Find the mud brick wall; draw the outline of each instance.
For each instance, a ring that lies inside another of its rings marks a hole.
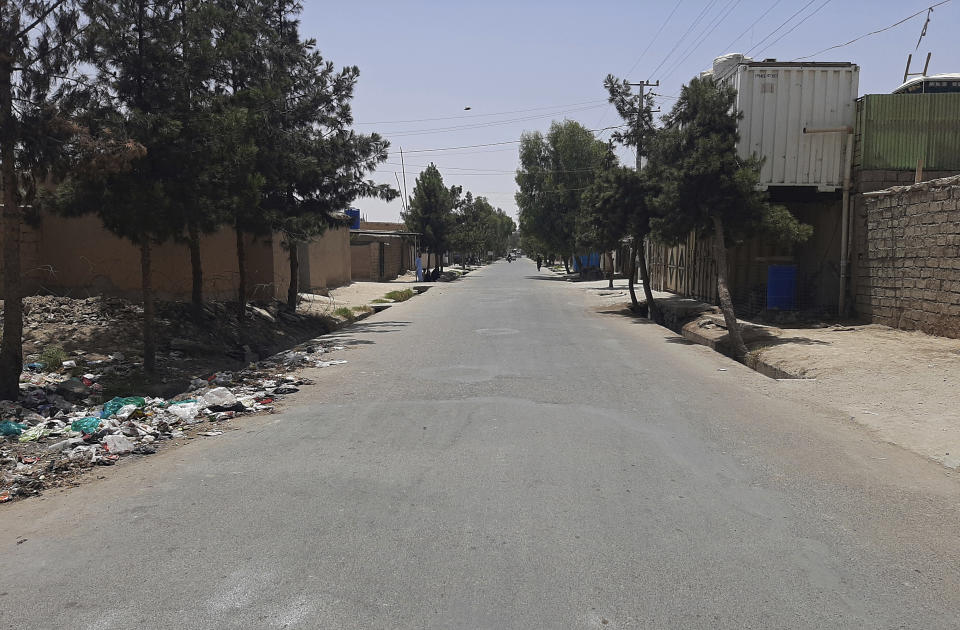
[[[38,230],[24,223],[21,228],[21,267],[22,289],[24,296],[34,293],[45,274],[40,262],[40,235]],[[0,283],[2,283],[4,274],[2,257],[0,257]],[[0,252],[3,246],[2,236],[0,236]]]
[[[909,330],[920,330],[931,334],[960,338],[960,176],[924,182],[909,186],[900,186],[865,194],[864,199],[866,244],[857,268],[856,289],[857,311],[874,322]]]

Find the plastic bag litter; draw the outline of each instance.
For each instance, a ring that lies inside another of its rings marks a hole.
[[[19,438],[19,442],[25,442],[36,441],[51,434],[53,430],[45,428],[43,425],[38,425],[22,432]]]
[[[85,417],[80,419],[76,420],[71,423],[71,429],[74,431],[89,435],[94,433],[100,425],[101,421],[99,418],[93,417]]]
[[[122,420],[125,420],[131,417],[132,414],[138,410],[138,406],[133,404],[128,404],[120,408],[116,413],[116,417]]]
[[[0,422],[0,436],[19,436],[27,426],[26,424],[19,423],[8,421]]]
[[[130,405],[134,405],[137,407],[142,407],[147,403],[143,397],[116,397],[104,404],[103,409],[100,415],[101,418],[107,418],[116,413],[125,406]]]
[[[224,387],[217,387],[204,393],[202,397],[207,406],[231,407],[237,403],[237,398],[231,391]]]
[[[103,441],[103,445],[108,452],[115,455],[126,454],[132,452],[135,447],[134,443],[126,437],[122,435],[107,435]]]
[[[194,401],[190,402],[185,402],[172,405],[167,408],[167,411],[183,421],[189,423],[197,416],[201,409],[200,403]]]

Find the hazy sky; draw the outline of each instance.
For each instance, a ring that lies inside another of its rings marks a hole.
[[[890,25],[940,0],[885,0],[684,0],[680,2],[573,1],[535,2],[525,0],[476,2],[409,0],[405,2],[370,0],[327,2],[304,0],[301,34],[317,38],[320,51],[337,65],[358,65],[361,73],[354,103],[357,130],[380,132],[391,141],[390,157],[373,178],[394,185],[403,178],[399,149],[403,148],[409,193],[419,172],[432,161],[438,166],[447,184],[459,184],[516,217],[514,172],[517,166],[517,141],[524,130],[547,130],[551,121],[570,117],[595,130],[622,122],[606,102],[602,82],[607,73],[637,81],[659,79],[660,106],[668,111],[681,85],[725,52],[745,52],[757,59],[793,60]],[[819,61],[852,61],[860,66],[860,94],[889,92],[901,83],[908,53],[914,52],[916,70],[928,51],[933,53],[929,73],[960,72],[960,0],[953,0],[935,8],[918,52],[915,48],[926,18],[926,12],[886,31],[808,59]],[[402,203],[362,199],[356,204],[370,220],[398,220]],[[481,143],[493,146],[452,149]],[[630,154],[621,152],[623,160],[632,161]]]

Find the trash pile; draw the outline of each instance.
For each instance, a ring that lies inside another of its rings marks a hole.
[[[347,363],[343,360],[329,360],[324,355],[344,347],[325,348],[315,343],[307,343],[248,366],[238,372],[217,372],[205,378],[193,377],[188,391],[171,398],[140,396],[113,397],[103,402],[103,378],[125,369],[124,358],[120,352],[105,359],[84,360],[83,355],[62,362],[62,368],[49,372],[40,361],[27,364],[21,378],[21,396],[18,402],[0,401],[0,503],[37,494],[46,488],[73,484],[75,478],[93,466],[112,465],[124,456],[153,454],[164,442],[194,435],[215,436],[223,433],[209,428],[244,414],[272,412],[276,401],[313,381],[295,373],[298,369],[334,366]]]

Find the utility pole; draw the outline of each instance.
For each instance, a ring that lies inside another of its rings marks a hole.
[[[641,148],[640,144],[641,140],[639,132],[642,124],[642,117],[645,105],[645,88],[650,87],[659,87],[659,80],[652,82],[645,80],[643,82],[637,83],[626,83],[630,86],[636,86],[640,88],[637,112],[637,128],[636,165],[636,169],[639,173],[641,169]],[[660,112],[659,108],[651,112]]]
[[[632,244],[631,251],[631,273],[630,286],[631,296],[633,296],[633,285],[634,277],[639,268],[641,278],[648,301],[648,317],[656,320],[652,297],[650,290],[650,281],[645,262],[646,256],[646,241]],[[652,82],[645,80],[639,83],[626,83],[630,86],[640,87],[637,111],[636,130],[636,168],[638,175],[642,167],[642,150],[641,145],[642,139],[643,117],[646,109],[645,96],[645,88],[659,87],[659,80]],[[637,265],[637,259],[638,254],[643,264]],[[660,112],[659,108],[650,112]]]

